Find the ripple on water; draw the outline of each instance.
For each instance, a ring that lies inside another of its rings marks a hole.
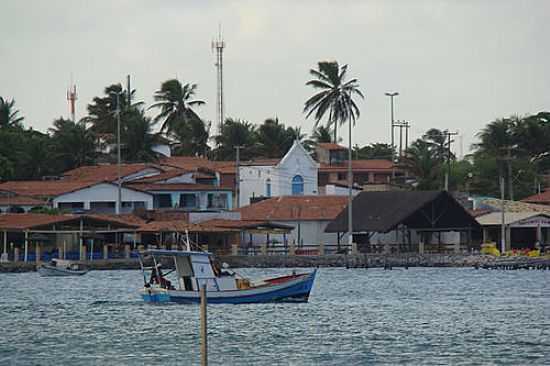
[[[331,269],[320,269],[309,304],[209,305],[209,339],[210,363],[222,365],[359,365],[370,364],[389,365],[404,364],[425,365],[550,364],[550,273],[546,271],[485,271],[465,269],[418,269],[386,271],[375,269]],[[198,306],[169,304],[151,305],[141,302],[136,290],[143,284],[137,271],[96,271],[79,278],[41,278],[35,273],[0,275],[0,282],[6,295],[0,297],[0,326],[4,331],[0,341],[0,364],[79,365],[172,365],[199,364]],[[288,272],[276,269],[243,269],[238,272],[253,276],[265,276]]]

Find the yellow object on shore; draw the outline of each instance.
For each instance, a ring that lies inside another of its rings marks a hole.
[[[496,256],[500,256],[500,252],[496,247],[496,243],[492,242],[486,242],[488,243],[483,243],[481,246],[481,254],[491,255]]]
[[[540,249],[532,249],[534,250],[530,250],[527,254],[527,256],[532,257],[539,257],[540,255]]]

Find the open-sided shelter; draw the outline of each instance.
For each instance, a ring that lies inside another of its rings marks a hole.
[[[352,200],[354,241],[358,243],[363,251],[377,250],[379,246],[393,246],[403,251],[417,251],[424,252],[424,245],[435,245],[434,249],[441,249],[443,244],[451,244],[456,245],[470,243],[472,230],[479,231],[479,224],[447,191],[387,191],[383,192],[362,192]],[[341,234],[348,231],[348,211],[346,207],[327,227],[325,232]],[[441,242],[441,234],[450,232],[461,233],[455,236],[454,242]]]

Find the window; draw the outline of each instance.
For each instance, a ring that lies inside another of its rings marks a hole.
[[[225,193],[209,193],[207,197],[208,197],[208,209],[223,209],[227,208],[227,194]]]
[[[271,180],[269,177],[266,181],[266,197],[271,197]]]
[[[299,175],[297,175],[292,178],[292,195],[303,195],[304,193],[304,183],[303,178]]]
[[[92,212],[99,213],[112,213],[116,212],[116,202],[109,201],[103,202],[104,201],[99,201],[97,202],[90,202],[90,209]],[[124,201],[122,206],[123,208],[124,206]]]
[[[183,208],[196,208],[197,204],[197,198],[195,194],[181,194],[180,197],[179,206]]]
[[[337,180],[342,181],[342,180],[346,180],[347,178],[347,173],[344,173],[340,172],[338,173],[337,174]]]
[[[171,208],[172,206],[172,199],[170,194],[155,194],[154,197],[154,207],[157,208]]]

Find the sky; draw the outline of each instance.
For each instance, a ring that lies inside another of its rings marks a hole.
[[[476,140],[475,135],[489,121],[514,114],[524,115],[550,109],[550,50],[548,46],[550,2],[544,0],[500,1],[448,0],[312,1],[306,0],[244,1],[156,1],[2,0],[0,15],[0,97],[14,98],[27,126],[45,132],[56,117],[68,117],[66,91],[72,77],[78,88],[77,119],[86,115],[86,106],[94,96],[102,95],[105,86],[124,81],[129,73],[138,98],[150,105],[162,81],[176,77],[183,83],[198,83],[198,97],[207,103],[197,111],[205,120],[216,120],[216,78],[215,57],[210,47],[220,23],[226,45],[224,57],[225,115],[258,123],[274,116],[287,125],[300,126],[303,132],[311,132],[314,120],[306,120],[303,111],[304,101],[315,92],[305,84],[318,61],[333,60],[349,65],[348,75],[357,78],[366,99],[357,101],[362,114],[353,131],[353,145],[390,141],[390,102],[384,92],[400,92],[395,99],[395,119],[411,121],[410,140],[420,137],[429,128],[449,129],[460,134],[453,147],[457,155],[465,154]],[[347,129],[342,129],[344,144],[347,140]]]

